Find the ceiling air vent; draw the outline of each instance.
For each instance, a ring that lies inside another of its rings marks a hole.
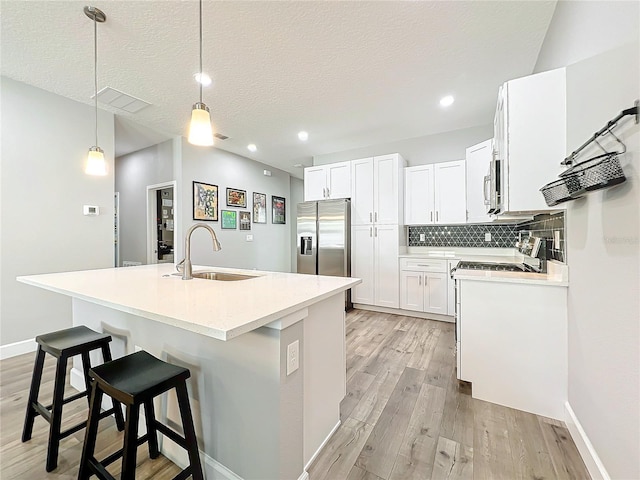
[[[219,138],[217,139],[225,140],[229,138],[229,137],[219,133],[214,133],[214,137]]]
[[[134,114],[151,105],[151,104],[147,102],[110,87],[105,87],[98,92],[98,100],[102,103]]]

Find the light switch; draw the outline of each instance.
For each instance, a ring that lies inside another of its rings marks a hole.
[[[253,235],[251,234],[247,234],[246,237],[246,241],[248,242],[252,242],[253,240]]]

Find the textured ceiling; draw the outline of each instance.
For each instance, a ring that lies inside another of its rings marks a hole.
[[[203,1],[204,68],[214,79],[214,85],[204,89],[204,102],[210,107],[216,131],[231,137],[215,146],[274,166],[302,177],[295,163],[311,164],[311,156],[491,123],[498,86],[504,81],[531,73],[555,8],[555,1],[499,1],[351,2],[309,1],[283,2]],[[99,56],[99,88],[110,86],[153,104],[135,115],[104,107],[124,117],[118,130],[128,137],[126,146],[118,145],[119,153],[135,147],[135,139],[146,135],[133,127],[132,121],[163,133],[185,135],[192,105],[198,98],[198,89],[192,75],[198,71],[198,3],[193,1],[99,1],[91,4],[106,12],[107,22],[98,26]],[[93,92],[93,25],[83,12],[84,1],[2,1],[2,74],[9,77],[90,105]],[[437,104],[443,95],[454,94],[457,101],[446,111]],[[298,130],[308,130],[311,139],[303,144],[297,138]],[[246,144],[255,142],[259,151],[249,153]]]

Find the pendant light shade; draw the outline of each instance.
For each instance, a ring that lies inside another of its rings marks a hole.
[[[201,146],[212,146],[214,143],[209,108],[203,103],[197,102],[199,103],[194,104],[192,112],[188,138],[188,142],[194,145]]]
[[[102,23],[106,21],[106,15],[98,8],[90,6],[84,6],[84,14],[93,21],[94,25],[94,102],[95,124],[95,145],[90,147],[85,165],[85,173],[89,175],[103,176],[107,175],[107,167],[103,151],[98,145],[98,118],[97,95],[98,91],[97,84],[97,23]]]
[[[86,162],[85,169],[85,173],[89,175],[103,176],[107,174],[106,163],[103,150],[100,147],[94,146],[89,150]]]
[[[214,146],[213,133],[209,109],[202,101],[202,82],[199,82],[199,88],[200,96],[199,101],[193,105],[188,137],[188,142],[194,145],[201,146]],[[200,62],[200,76],[202,79],[202,0],[199,0],[199,30],[200,52],[199,58]]]

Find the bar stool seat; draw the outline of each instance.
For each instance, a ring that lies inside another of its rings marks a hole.
[[[191,375],[188,369],[164,362],[144,351],[140,351],[91,369],[89,373],[91,380],[91,393],[89,419],[84,442],[78,479],[87,479],[94,474],[103,480],[111,480],[115,478],[104,468],[122,457],[122,467],[121,480],[135,480],[137,447],[148,442],[149,456],[153,459],[159,456],[157,433],[159,431],[187,450],[190,465],[176,476],[174,480],[187,478],[190,474],[195,480],[204,480],[187,390],[186,381]],[[123,448],[99,462],[94,456],[97,436],[101,400],[103,393],[126,406],[126,418]],[[184,432],[184,437],[155,419],[153,398],[175,388]],[[144,405],[147,430],[146,434],[138,438],[138,422],[140,405]]]
[[[46,465],[46,469],[49,473],[56,468],[60,440],[84,428],[88,422],[84,421],[61,432],[62,410],[63,405],[84,397],[88,397],[89,387],[89,372],[91,365],[89,353],[94,350],[101,349],[105,363],[112,360],[109,344],[112,339],[110,335],[94,331],[84,326],[79,326],[41,335],[35,338],[38,345],[26,413],[22,437],[22,443],[31,439],[35,417],[41,415],[50,425]],[[67,364],[68,358],[81,354],[85,383],[88,389],[64,399]],[[53,401],[51,405],[45,406],[38,402],[38,398],[45,358],[45,352],[57,358],[54,386]],[[119,405],[114,402],[114,407],[102,413],[102,418],[115,413],[116,423],[119,430],[124,430],[124,419]]]

